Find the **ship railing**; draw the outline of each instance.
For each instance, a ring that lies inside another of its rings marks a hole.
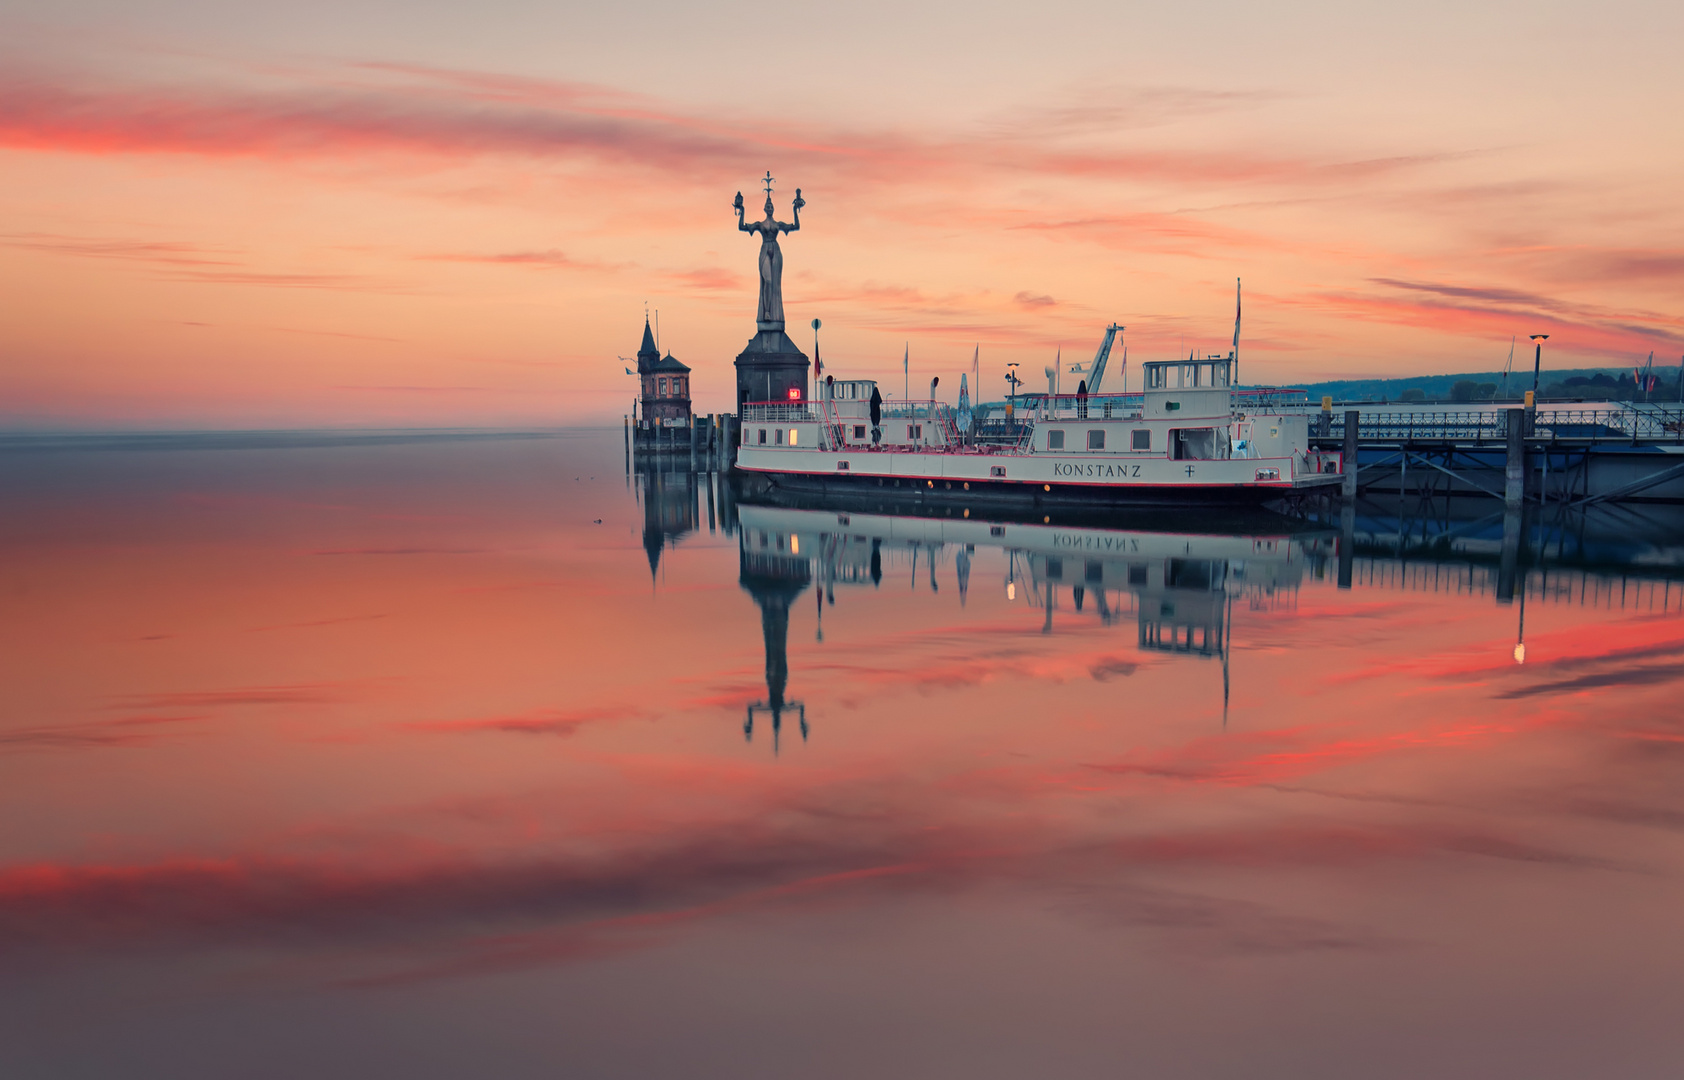
[[[1301,406],[1308,404],[1308,394],[1307,390],[1278,387],[1256,387],[1252,388],[1233,390],[1236,407],[1248,410],[1253,410],[1266,407]]]
[[[1035,395],[1018,395],[1014,400],[1015,411],[1024,417],[1042,420],[1139,419],[1144,408],[1144,395],[1140,392],[1124,393]]]
[[[818,422],[823,418],[810,401],[787,401],[785,402],[759,402],[745,403],[742,407],[742,422],[786,423],[793,422]]]

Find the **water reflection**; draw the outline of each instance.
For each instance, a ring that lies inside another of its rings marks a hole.
[[[1505,605],[1501,520],[1432,544],[1372,503],[1308,526],[1272,516],[982,520],[900,505],[741,505],[715,475],[623,469],[619,431],[536,438],[13,455],[0,463],[1,778],[9,827],[0,838],[0,999],[12,1021],[0,1048],[4,1076],[367,1075],[631,1076],[882,1075],[951,1071],[974,1075],[1453,1076],[1497,1059],[1530,1076],[1671,1075],[1684,1060],[1677,1033],[1683,748],[1684,594],[1664,537],[1643,540],[1630,561],[1597,562],[1523,524]],[[1630,544],[1589,525],[1584,553]]]

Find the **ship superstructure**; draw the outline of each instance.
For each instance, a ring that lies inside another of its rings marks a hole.
[[[977,418],[939,401],[884,401],[875,381],[828,379],[817,387],[814,400],[748,403],[743,407],[737,467],[777,485],[809,490],[884,487],[927,497],[952,495],[969,501],[1059,504],[1262,501],[1340,482],[1344,464],[1339,453],[1311,449],[1307,416],[1276,407],[1269,392],[1238,390],[1232,384],[1232,356],[1143,363],[1144,389],[1136,393],[1048,394],[1018,398],[1001,415]]]

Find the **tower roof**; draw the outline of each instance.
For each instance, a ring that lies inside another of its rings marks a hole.
[[[653,369],[661,372],[690,372],[690,368],[677,360],[669,353],[663,358],[659,359]]]
[[[656,345],[647,314],[641,345],[637,354],[639,369],[641,373],[648,373],[660,360],[660,355]]]

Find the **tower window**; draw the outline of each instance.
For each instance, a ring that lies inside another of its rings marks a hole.
[[[667,395],[668,380],[665,378],[658,379],[659,395],[663,397]]]

